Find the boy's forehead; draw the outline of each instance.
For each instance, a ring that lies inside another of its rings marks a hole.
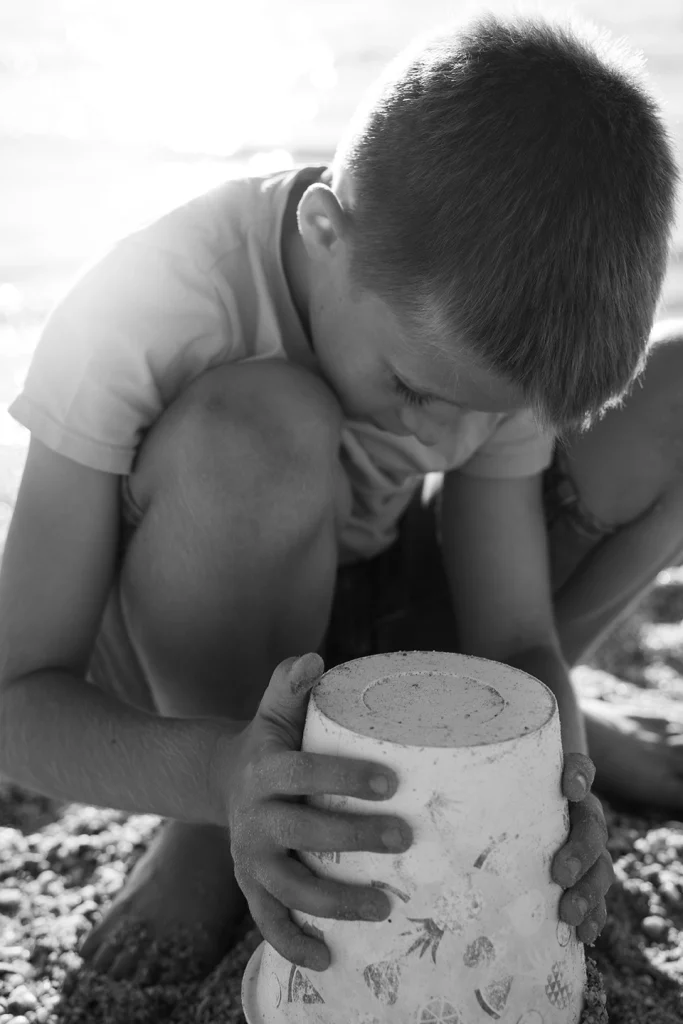
[[[426,393],[441,400],[457,404],[464,403],[476,407],[480,403],[484,408],[494,406],[504,410],[524,407],[527,403],[519,389],[476,362],[474,357],[455,336],[445,343],[424,337],[418,339],[414,337],[407,343],[405,337],[397,337],[391,360],[394,368],[407,384],[417,391]]]
[[[379,346],[385,362],[407,385],[417,392],[452,404],[490,411],[507,411],[524,408],[528,403],[520,389],[481,365],[471,351],[454,331],[447,331],[447,336],[439,329],[440,319],[438,315],[432,317],[426,308],[422,323],[409,323],[376,294],[364,291],[360,300],[369,315],[369,334]]]

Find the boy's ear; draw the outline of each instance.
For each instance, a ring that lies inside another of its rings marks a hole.
[[[317,182],[308,187],[300,200],[297,211],[297,218],[299,231],[309,256],[313,257],[332,253],[344,242],[347,231],[347,218],[335,194],[327,185]]]

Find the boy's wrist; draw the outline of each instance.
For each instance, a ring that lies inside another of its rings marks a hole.
[[[203,722],[207,726],[206,799],[211,819],[209,823],[224,827],[228,827],[228,810],[229,789],[235,768],[241,735],[249,724],[249,721],[223,719]]]
[[[531,649],[505,661],[509,664],[527,672],[542,681],[553,693],[557,701],[560,721],[562,744],[564,753],[574,752],[588,754],[588,746],[584,716],[572,683],[569,670],[560,653],[555,647],[549,645],[544,647]]]

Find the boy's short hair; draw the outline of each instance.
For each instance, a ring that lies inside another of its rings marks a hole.
[[[535,15],[500,17],[490,13],[430,38],[398,57],[359,110],[335,156],[335,178],[342,169],[351,173],[354,198],[351,211],[351,276],[355,285],[372,290],[424,328],[429,307],[440,309],[439,332],[456,335],[484,367],[520,387],[539,420],[558,429],[589,423],[595,414],[618,402],[641,370],[667,266],[678,179],[673,149],[656,103],[643,84],[644,58],[585,22],[553,22]]]

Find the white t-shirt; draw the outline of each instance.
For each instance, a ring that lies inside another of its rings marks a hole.
[[[320,373],[294,305],[281,260],[281,231],[288,196],[295,183],[318,180],[324,167],[306,167],[266,176],[232,180],[196,198],[122,240],[85,273],[50,315],[35,352],[23,390],[10,407],[10,413],[49,448],[87,466],[117,474],[128,474],[143,437],[162,412],[191,381],[208,368],[232,361],[285,359]],[[551,462],[552,438],[541,433],[527,410],[510,414],[463,411],[453,429],[434,447],[425,447],[416,438],[392,435],[366,422],[345,422],[340,457],[351,484],[353,510],[339,527],[341,564],[373,556],[388,547],[397,536],[397,522],[425,474],[456,469],[481,477],[511,477],[537,474]]]

